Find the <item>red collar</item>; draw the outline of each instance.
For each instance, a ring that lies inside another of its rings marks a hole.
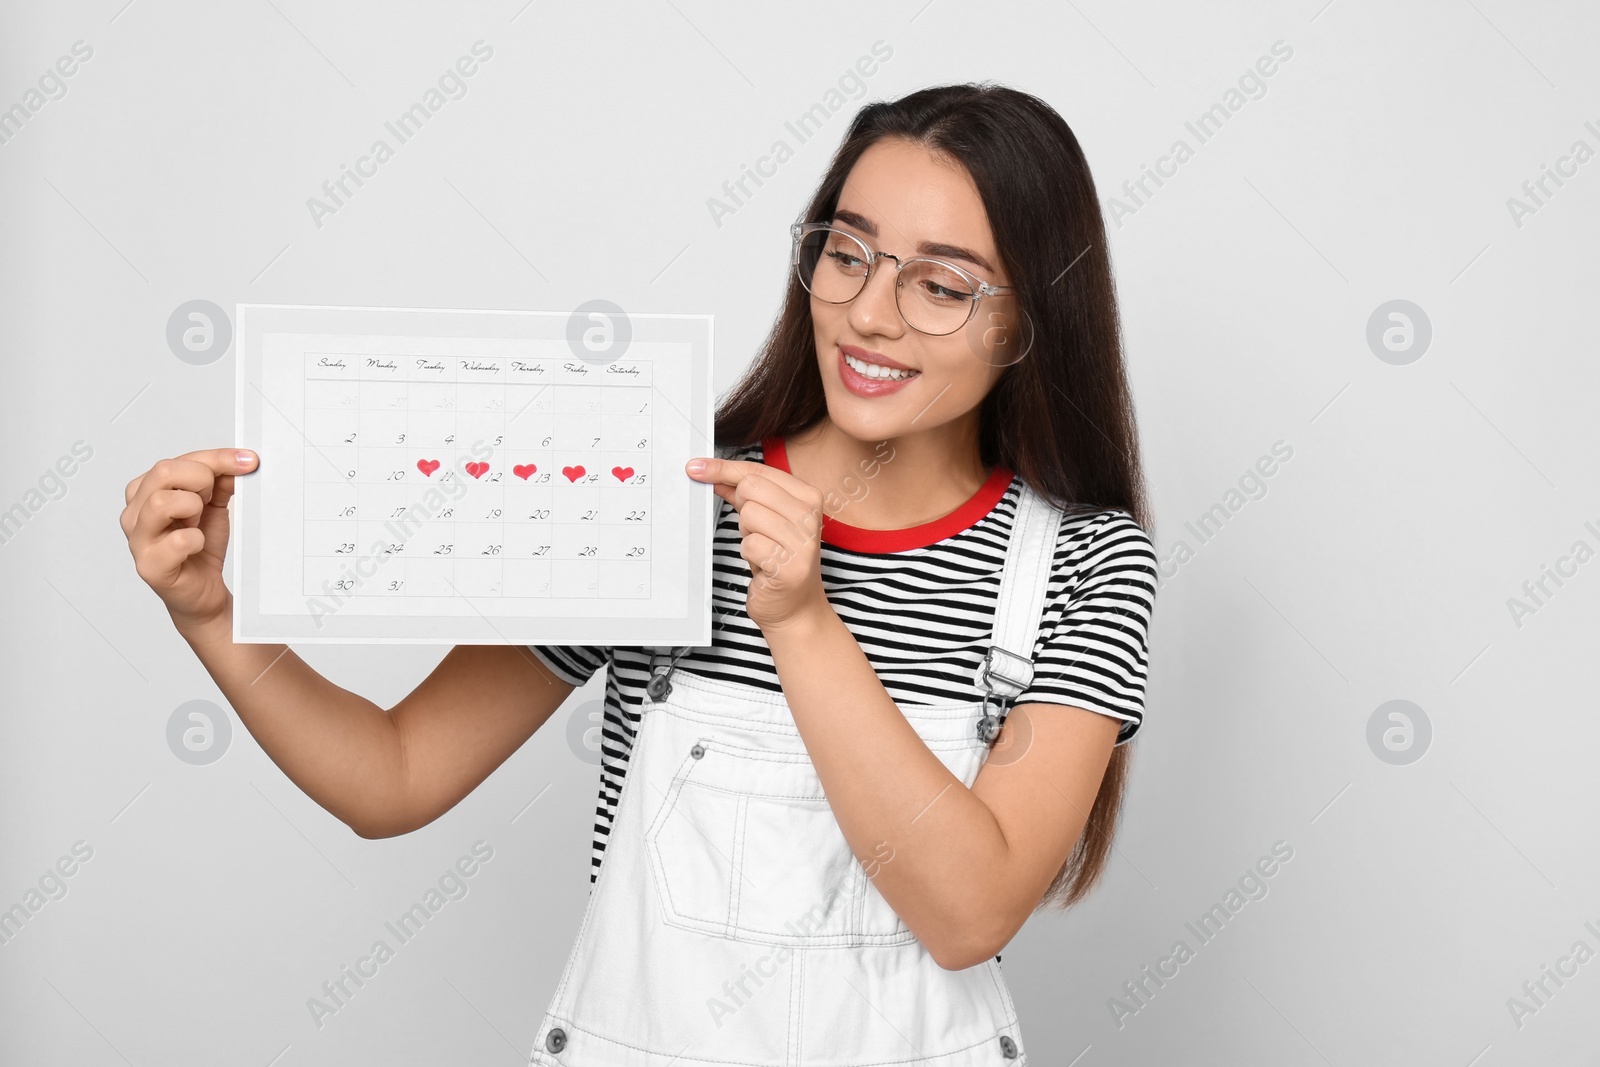
[[[826,515],[822,519],[821,540],[838,547],[866,553],[891,553],[928,546],[968,529],[990,513],[1007,491],[1014,476],[1013,472],[1003,466],[997,466],[973,496],[953,511],[929,522],[906,528],[894,529],[872,529],[853,526]],[[762,440],[763,462],[790,474],[784,441],[780,436]]]

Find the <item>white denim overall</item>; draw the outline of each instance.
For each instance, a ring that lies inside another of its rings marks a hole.
[[[1010,993],[995,958],[956,972],[940,967],[878,892],[841,832],[783,695],[752,686],[678,671],[658,651],[606,851],[571,954],[536,1035],[531,1064],[571,1067],[893,1067],[899,1065],[1020,1067],[1027,1062]],[[997,601],[993,643],[975,677],[977,701],[900,707],[923,741],[966,786],[974,783],[1010,703],[1032,682],[1032,656],[1062,512],[1024,484]]]

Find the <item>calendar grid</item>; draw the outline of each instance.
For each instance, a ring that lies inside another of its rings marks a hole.
[[[306,468],[302,491],[304,591],[308,597],[359,598],[365,601],[420,597],[649,599],[653,594],[651,535],[654,481],[649,466],[653,392],[647,363],[615,368],[558,358],[370,352],[308,351],[301,408]]]

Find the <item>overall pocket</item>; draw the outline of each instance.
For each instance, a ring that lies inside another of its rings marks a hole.
[[[698,739],[699,758],[685,759],[644,839],[654,882],[668,924],[730,939],[772,945],[806,946],[892,944],[914,940],[914,936],[871,885],[839,827],[808,754],[744,747],[710,735]]]

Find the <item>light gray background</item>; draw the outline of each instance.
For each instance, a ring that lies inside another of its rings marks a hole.
[[[194,367],[167,349],[166,320],[186,300],[562,310],[601,297],[633,310],[716,314],[719,393],[733,383],[776,312],[792,221],[859,102],[853,100],[720,227],[705,202],[761,155],[880,38],[894,51],[865,87],[874,99],[937,83],[991,77],[1045,97],[1077,131],[1106,201],[1182,136],[1279,39],[1294,57],[1111,236],[1162,556],[1186,539],[1196,553],[1159,590],[1146,718],[1118,845],[1104,884],[1072,913],[1035,916],[1003,954],[1032,1063],[1561,1064],[1594,1063],[1600,960],[1589,961],[1518,1027],[1506,1002],[1580,940],[1600,951],[1600,863],[1594,848],[1598,562],[1591,560],[1518,626],[1507,602],[1580,540],[1600,546],[1591,416],[1597,383],[1590,307],[1600,161],[1590,161],[1518,226],[1506,202],[1580,140],[1599,148],[1595,9],[1577,3],[961,4],[946,0],[767,8],[689,0],[603,5],[108,1],[7,6],[0,38],[0,107],[12,106],[79,39],[95,53],[0,151],[0,342],[6,378],[0,510],[20,501],[79,439],[94,453],[0,550],[7,625],[0,749],[0,908],[15,904],[80,839],[94,855],[0,952],[0,1061],[22,1064],[506,1063],[524,1059],[585,905],[598,770],[584,739],[597,681],[453,812],[413,836],[374,843],[358,838],[290,784],[238,725],[221,760],[195,767],[169,749],[166,724],[180,704],[220,696],[134,570],[117,519],[125,483],[159,457],[232,442],[232,356]],[[305,203],[480,38],[494,58],[334,216],[315,226]],[[481,838],[495,854],[426,928],[319,1029],[305,1004]],[[1278,840],[1295,855],[1138,1013],[1117,1026],[1107,1002],[1163,955]],[[440,649],[305,647],[303,655],[336,682],[388,706],[425,677]],[[1394,698],[1415,702],[1433,725],[1427,755],[1403,767],[1380,760],[1366,740],[1372,712]],[[1420,361],[1382,362],[1365,341],[1369,316],[1395,298],[1424,308],[1434,339]],[[1294,453],[1203,547],[1186,530],[1281,440]]]

